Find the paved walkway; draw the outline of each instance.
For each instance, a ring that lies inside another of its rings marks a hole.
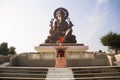
[[[4,62],[6,63],[0,64],[0,67],[5,67],[11,63],[8,62]]]

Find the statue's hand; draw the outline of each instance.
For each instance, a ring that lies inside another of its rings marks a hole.
[[[53,24],[54,18],[52,18],[50,22],[51,23]]]
[[[53,17],[50,21],[50,27],[53,28],[53,23],[54,19]]]

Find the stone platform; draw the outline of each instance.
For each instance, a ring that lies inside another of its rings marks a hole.
[[[59,46],[59,44],[53,43],[46,43],[44,44],[40,44],[40,45],[35,47],[35,49],[42,57],[42,59],[53,60],[55,59],[56,49],[54,48]],[[83,53],[86,52],[87,48],[88,50],[88,46],[86,46],[83,44],[69,43],[62,43],[61,47],[62,46],[67,47],[66,53],[66,57],[67,59],[72,58],[78,59],[78,58],[82,52]]]
[[[47,50],[41,49],[44,51],[38,52],[32,52],[34,53],[29,52],[20,54],[15,56],[11,58],[10,63],[11,66],[15,66],[28,67],[55,67],[55,62],[56,64],[55,59],[56,61],[55,54],[55,49],[52,45],[53,48],[51,48],[51,46],[42,45],[42,47],[48,47],[52,49],[53,50],[48,49],[50,50],[45,49]],[[95,53],[91,52],[87,52],[81,51],[78,49],[80,51],[71,51],[73,50],[69,51],[68,49],[70,48],[67,49],[66,57],[67,67],[81,67],[85,66],[83,67],[88,66],[108,66],[112,65],[111,56],[107,55],[108,54]],[[117,63],[116,64],[120,61],[120,55],[116,56],[115,55]]]
[[[55,47],[58,46],[59,46],[59,44],[53,43],[46,43],[44,44],[40,44],[40,46],[36,46],[35,49],[36,51],[41,52],[55,52]],[[67,51],[83,51],[83,52],[87,50],[88,48],[88,46],[86,46],[83,44],[67,43],[62,43],[62,46],[67,47],[68,47]]]

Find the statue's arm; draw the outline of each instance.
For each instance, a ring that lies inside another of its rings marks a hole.
[[[66,19],[68,20],[68,25],[70,29],[73,25],[74,26],[70,19],[71,18]]]
[[[59,22],[55,21],[54,30],[58,29],[57,28],[58,23]]]
[[[52,18],[50,22],[50,26],[52,30],[53,28],[53,23],[54,19]]]

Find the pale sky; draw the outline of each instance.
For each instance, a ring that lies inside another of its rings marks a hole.
[[[49,21],[53,18],[53,14],[54,10],[60,7],[62,7],[66,8],[69,12],[69,16],[71,19],[71,20],[75,26],[73,28],[73,34],[76,35],[77,43],[82,43],[85,45],[89,46],[89,50],[87,51],[97,51],[101,50],[103,51],[107,51],[107,47],[103,46],[100,41],[100,38],[104,35],[111,31],[115,32],[120,33],[120,0],[0,0],[0,43],[5,42],[7,42],[9,46],[13,46],[17,48],[16,49],[17,53],[26,52],[35,52],[34,47],[40,45],[38,44],[44,43],[45,40],[49,34],[49,28],[50,30],[49,23],[50,25]]]

